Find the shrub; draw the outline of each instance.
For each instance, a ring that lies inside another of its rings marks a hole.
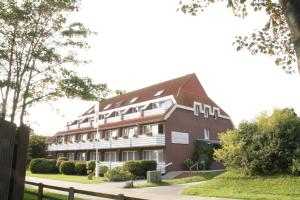
[[[89,161],[87,163],[87,170],[91,170],[94,171],[95,170],[96,162],[93,160]]]
[[[144,176],[144,171],[141,165],[141,162],[139,161],[128,161],[123,164],[123,168],[131,173],[133,173],[131,174],[137,177],[140,176]]]
[[[87,175],[87,164],[84,162],[79,161],[75,163],[75,170],[76,174],[81,175]]]
[[[100,177],[104,177],[104,174],[108,171],[108,167],[103,165],[100,165],[99,168],[99,175]]]
[[[146,177],[147,173],[147,171],[156,171],[157,169],[157,164],[155,160],[142,160],[140,161],[141,165],[141,166],[144,172],[142,173],[144,173],[143,176]]]
[[[60,166],[60,169],[61,173],[62,173],[66,175],[72,175],[76,174],[75,167],[75,163],[72,161],[63,161]]]
[[[293,160],[292,163],[291,169],[291,173],[294,175],[300,175],[300,160]]]
[[[105,174],[105,177],[110,181],[124,181],[132,179],[133,176],[132,175],[129,171],[126,170],[122,167],[116,167],[112,169],[107,171]]]
[[[60,169],[60,166],[63,161],[68,161],[68,158],[66,157],[59,157],[57,160],[56,165],[57,169]]]
[[[36,158],[31,160],[29,168],[32,173],[57,173],[58,171],[56,165],[56,160],[54,159]]]
[[[189,158],[188,158],[184,160],[183,163],[183,169],[189,171],[191,167],[192,165],[193,167],[194,162]]]

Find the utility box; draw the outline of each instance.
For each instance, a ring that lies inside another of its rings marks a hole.
[[[152,183],[157,183],[161,182],[162,178],[161,172],[159,171],[147,171],[147,182]]]

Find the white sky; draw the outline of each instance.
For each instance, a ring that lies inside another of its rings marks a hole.
[[[245,20],[235,18],[222,2],[208,8],[205,12],[195,17],[189,16],[176,11],[179,1],[175,0],[118,0],[114,1],[108,0],[84,0],[80,12],[70,18],[81,21],[98,34],[90,39],[92,49],[80,55],[93,62],[87,66],[78,68],[80,74],[92,77],[94,81],[108,84],[109,89],[122,89],[129,91],[181,76],[191,73],[196,73],[209,96],[232,117],[236,126],[242,119],[252,119],[263,110],[270,111],[274,108],[293,107],[300,115],[300,75],[291,75],[285,74],[282,69],[274,64],[274,59],[267,56],[252,56],[246,51],[236,52],[232,44],[235,35],[250,33],[253,29],[262,27],[264,20],[264,15],[252,14]],[[29,119],[36,133],[46,135],[51,135],[63,128],[67,121],[71,120],[89,108],[94,103],[64,99],[56,102],[40,104],[31,109]]]

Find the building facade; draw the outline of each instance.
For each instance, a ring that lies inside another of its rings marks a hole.
[[[202,140],[214,142],[218,141],[218,133],[234,128],[230,118],[215,102],[208,97],[204,89],[194,73],[185,76],[164,82],[101,101],[96,108],[92,107],[73,121],[68,123],[65,130],[60,131],[53,136],[48,145],[48,150],[49,154],[57,157],[63,156],[67,157],[71,160],[96,160],[96,148],[98,152],[98,157],[101,165],[106,165],[111,168],[122,165],[125,161],[132,160],[156,160],[158,169],[164,173],[169,171],[182,170],[182,162],[187,158],[191,158],[195,148],[194,142],[197,140]]]

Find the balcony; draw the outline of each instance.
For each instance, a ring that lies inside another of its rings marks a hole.
[[[144,112],[144,116],[148,116],[160,114],[165,113],[167,109],[165,108],[157,108],[155,109],[145,110]]]
[[[139,147],[160,146],[164,146],[165,144],[165,135],[163,134],[157,134],[159,135],[149,136],[141,135],[137,137],[127,139],[121,138],[116,139],[104,140],[89,142],[90,141],[76,143],[58,144],[52,144],[48,146],[48,151],[56,151],[77,150],[88,150],[97,148],[100,149],[105,149],[122,148]]]
[[[121,116],[117,116],[115,117],[111,117],[107,118],[107,121],[105,122],[109,123],[114,122],[121,121],[122,117]]]
[[[136,118],[141,117],[141,112],[138,112],[134,113],[124,114],[123,117],[124,120],[132,119]]]

